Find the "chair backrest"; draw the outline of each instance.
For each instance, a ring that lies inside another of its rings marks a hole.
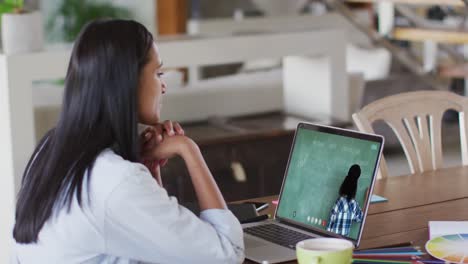
[[[401,144],[409,164],[409,167],[412,174],[426,171],[435,170],[443,166],[443,162],[441,136],[442,117],[447,110],[454,110],[459,112],[460,137],[461,147],[462,165],[468,165],[467,133],[468,123],[468,116],[466,112],[468,108],[468,98],[452,93],[444,91],[418,91],[416,92],[409,92],[387,97],[373,102],[362,109],[353,115],[353,119],[358,129],[363,132],[374,133],[372,123],[380,120],[386,122],[392,129]],[[388,169],[385,161],[382,157],[378,178],[384,178],[388,176]]]

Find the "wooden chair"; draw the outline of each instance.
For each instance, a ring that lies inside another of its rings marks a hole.
[[[372,123],[379,120],[384,121],[392,128],[404,150],[412,174],[426,171],[435,170],[443,166],[443,162],[441,136],[441,127],[443,114],[450,109],[459,112],[459,118],[462,164],[468,166],[468,151],[467,144],[468,136],[467,132],[468,124],[468,98],[452,93],[444,91],[416,91],[390,96],[371,103],[353,115],[353,119],[358,129],[363,132],[374,133]],[[388,176],[388,169],[384,158],[382,158],[379,170],[378,178],[384,178]]]

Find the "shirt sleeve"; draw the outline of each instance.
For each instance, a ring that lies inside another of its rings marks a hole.
[[[329,222],[327,228],[328,231],[332,231],[333,228],[336,220],[338,210],[338,206],[339,200],[337,200],[331,211],[329,219]]]
[[[355,201],[355,209],[354,216],[355,214],[354,220],[357,222],[361,222],[363,218],[363,213],[357,201]]]
[[[115,188],[107,200],[104,227],[104,234],[107,253],[114,256],[123,257],[145,262],[158,263],[241,263],[244,258],[244,251],[243,232],[239,221],[229,210],[213,209],[202,211],[199,218],[187,209],[179,205],[176,198],[168,196],[166,190],[158,185],[146,168],[140,168],[134,175],[130,175]]]

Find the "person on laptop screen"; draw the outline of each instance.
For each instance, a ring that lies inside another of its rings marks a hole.
[[[361,222],[363,218],[363,213],[359,204],[355,199],[358,185],[358,181],[361,174],[361,170],[359,165],[355,164],[350,167],[350,168],[348,173],[340,187],[339,192],[340,197],[337,200],[331,211],[328,225],[327,230],[344,236],[348,236],[353,222]]]

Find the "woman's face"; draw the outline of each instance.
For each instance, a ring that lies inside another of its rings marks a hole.
[[[144,67],[140,75],[138,91],[138,118],[140,123],[147,125],[154,125],[158,123],[160,119],[160,115],[162,96],[166,91],[166,85],[162,79],[162,62],[156,44],[153,43],[153,46],[150,51],[150,60]]]

